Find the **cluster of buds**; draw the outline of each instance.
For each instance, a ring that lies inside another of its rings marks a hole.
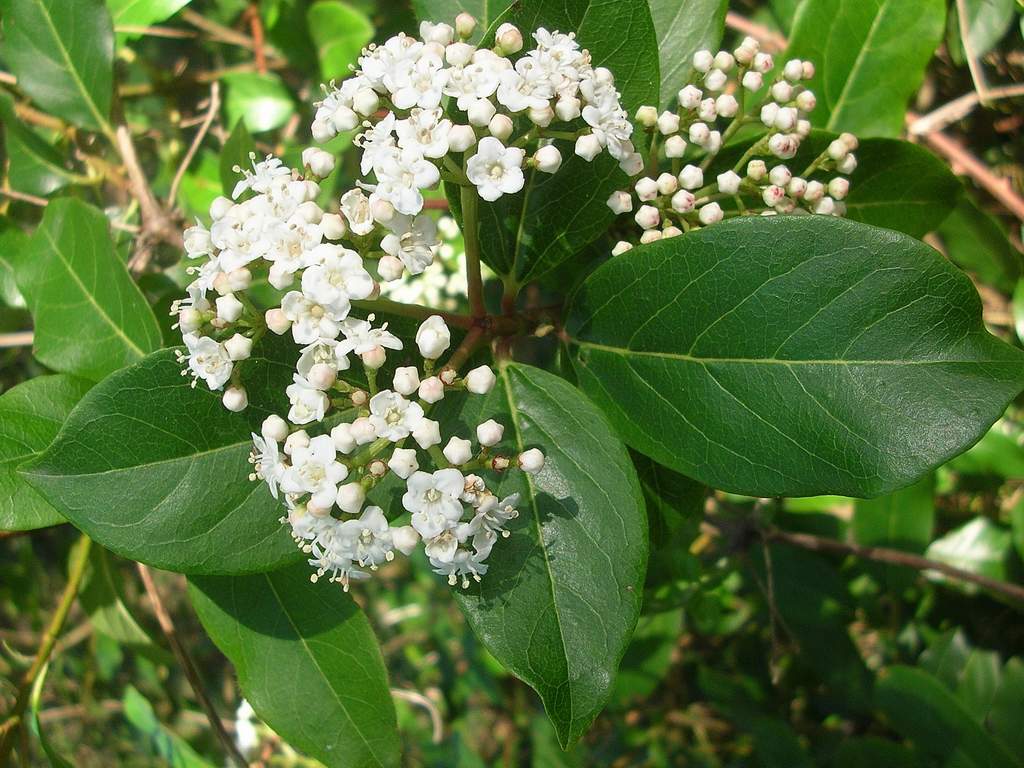
[[[632,213],[642,232],[641,244],[676,235],[735,216],[804,213],[843,215],[850,181],[844,177],[855,171],[857,138],[845,133],[798,173],[783,163],[794,159],[812,127],[807,115],[816,107],[816,97],[802,82],[814,78],[814,64],[794,58],[786,63],[754,106],[747,103],[764,90],[775,65],[772,55],[760,51],[758,41],[748,37],[733,52],[699,50],[692,59],[694,78],[678,92],[678,108],[660,113],[652,106],[641,106],[634,117],[649,133],[659,165],[636,175],[632,190],[615,191],[606,203],[617,214]],[[731,168],[710,171],[723,146],[741,127],[759,125],[768,131],[747,150]],[[623,239],[612,250],[616,255],[632,248],[632,243]]]
[[[348,589],[350,579],[366,578],[367,572],[393,559],[396,551],[408,556],[421,542],[434,571],[465,587],[487,572],[486,560],[498,538],[509,534],[504,525],[517,517],[518,494],[498,500],[478,473],[539,472],[545,463],[543,453],[535,447],[512,456],[499,452],[505,427],[491,418],[475,426],[475,439],[453,435],[443,441],[440,422],[427,417],[432,406],[455,390],[483,396],[493,388],[496,378],[489,366],[481,365],[461,377],[450,366],[435,371],[437,360],[450,346],[450,333],[441,316],[431,316],[419,328],[415,340],[424,366],[397,367],[389,390],[376,388],[376,369],[367,366],[369,392],[336,380],[330,388],[332,396],[318,391],[324,411],[330,404],[342,408],[342,421],[325,434],[313,437],[274,415],[263,421],[260,435],[253,434],[252,479],[265,481],[275,499],[281,494],[289,512],[280,520],[290,526],[294,539],[310,557],[314,582],[324,576]],[[401,503],[411,517],[409,525],[391,526],[383,509],[366,503],[368,494],[391,473],[407,484]]]
[[[493,48],[479,48],[467,42],[476,24],[470,15],[461,14],[454,24],[422,22],[419,41],[403,33],[364,50],[351,77],[326,87],[311,128],[315,140],[325,141],[342,132],[359,130],[354,142],[361,152],[360,171],[364,178],[341,198],[341,210],[354,235],[376,239],[385,253],[378,266],[382,280],[396,279],[405,270],[418,275],[428,265],[431,248],[437,244],[436,228],[423,214],[423,191],[442,181],[474,190],[479,197],[490,202],[524,188],[526,169],[555,174],[564,160],[555,140],[572,140],[575,153],[589,161],[606,151],[631,175],[643,167],[631,140],[633,128],[608,69],[592,66],[589,52],[579,46],[573,35],[539,29],[532,34],[537,47],[524,53],[524,35],[510,23],[499,26]]]

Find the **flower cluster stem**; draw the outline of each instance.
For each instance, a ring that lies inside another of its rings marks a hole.
[[[478,319],[482,318],[486,315],[486,311],[483,298],[483,288],[480,259],[480,251],[479,236],[477,224],[478,214],[478,196],[475,187],[462,187],[460,195],[463,218],[463,227],[466,261],[467,267],[468,297],[473,318]]]

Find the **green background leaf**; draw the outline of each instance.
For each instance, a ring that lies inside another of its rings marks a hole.
[[[1010,531],[983,517],[977,517],[931,543],[926,552],[928,558],[974,573],[1004,581],[1008,579],[1008,559],[1012,544]],[[970,594],[978,593],[979,586],[969,583],[952,581],[960,588]],[[947,578],[940,574],[933,574],[936,580],[943,581]]]
[[[65,522],[64,518],[17,474],[18,465],[36,456],[48,446],[57,434],[68,414],[90,387],[90,382],[70,376],[58,375],[33,378],[0,395],[0,530],[29,530]]]
[[[828,216],[744,218],[633,250],[599,267],[576,292],[566,327],[575,351],[580,385],[604,409],[628,444],[666,465],[717,488],[758,496],[835,494],[873,496],[904,486],[977,441],[1024,385],[1024,354],[987,334],[981,321],[981,303],[969,280],[930,248],[903,235]]]
[[[34,351],[40,362],[55,370],[95,380],[136,361],[162,345],[160,330],[154,315],[114,249],[106,219],[100,211],[75,199],[58,199],[48,205],[41,223],[26,248],[4,254],[14,269],[17,284],[31,309],[35,326]]]
[[[46,196],[75,182],[80,178],[67,169],[65,161],[59,151],[38,134],[23,124],[16,116],[11,100],[6,94],[0,93],[0,116],[3,120],[5,147],[8,159],[8,180],[13,189],[40,196]]]
[[[1024,271],[1024,260],[1019,252],[1010,242],[1002,223],[990,214],[982,210],[970,196],[964,195],[938,231],[948,256],[954,263],[975,274],[984,282],[1007,292],[1011,291]]]
[[[638,618],[647,554],[647,529],[640,489],[629,457],[603,416],[572,385],[549,373],[526,365],[508,364],[499,369],[499,382],[488,396],[467,398],[459,411],[459,435],[470,435],[476,424],[493,417],[507,427],[502,447],[510,453],[537,446],[547,455],[544,470],[530,480],[519,472],[505,474],[495,492],[501,498],[513,492],[521,493],[520,516],[509,527],[512,535],[495,546],[483,582],[455,593],[475,632],[499,661],[538,691],[563,746],[576,742],[608,700],[616,671]],[[443,401],[451,409],[455,397]]]
[[[4,39],[2,50],[3,58],[18,79],[18,84],[40,107],[78,126],[111,134],[109,119],[112,96],[114,42],[110,15],[102,0],[1,0],[0,8],[2,12]]]
[[[697,50],[706,49],[716,52],[722,39],[725,15],[728,5],[728,0],[648,0],[658,44],[660,77],[660,105],[664,108],[676,100],[677,93],[685,84],[692,71],[692,56]]]
[[[143,27],[161,23],[165,21],[191,2],[191,0],[105,0],[109,9],[115,26],[130,26]],[[118,40],[133,39],[139,36],[139,32],[118,32]]]
[[[272,73],[265,74],[242,72],[225,76],[223,80],[227,87],[225,108],[228,124],[233,125],[244,119],[247,127],[252,131],[258,133],[281,127],[295,111],[295,105],[290,93],[279,76]]]
[[[935,523],[934,488],[934,475],[930,473],[916,483],[890,494],[867,500],[858,500],[855,505],[851,529],[856,542],[865,546],[882,546],[922,555],[931,540]],[[864,564],[869,570],[878,575],[890,590],[897,591],[910,585],[916,579],[916,573],[909,569],[886,565]]]
[[[342,79],[350,74],[349,66],[355,64],[361,51],[374,37],[373,25],[363,12],[346,3],[335,0],[319,0],[309,8],[307,15],[310,33],[317,47],[321,74],[325,81],[334,78]]]
[[[204,628],[235,667],[243,693],[257,714],[288,742],[332,768],[355,768],[399,765],[397,730],[383,660],[370,624],[348,594],[332,583],[310,584],[310,566],[301,563],[287,569],[248,577],[193,577],[188,591]]]
[[[220,155],[220,177],[224,195],[229,197],[241,176],[234,168],[250,169],[252,164],[249,156],[250,152],[255,152],[255,144],[245,122],[244,118],[240,118],[229,135],[222,148]]]
[[[850,131],[861,137],[901,135],[908,100],[921,84],[925,69],[941,39],[945,28],[945,0],[806,0],[799,7],[785,57],[811,60],[816,68],[815,76],[807,85],[818,96],[818,106],[811,116],[816,125],[832,131]]]

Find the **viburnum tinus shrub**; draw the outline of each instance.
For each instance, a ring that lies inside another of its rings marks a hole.
[[[449,583],[479,639],[498,661],[537,690],[564,746],[580,738],[604,704],[640,612],[649,550],[649,521],[679,488],[716,489],[758,497],[840,494],[872,497],[906,486],[977,441],[1024,385],[1023,355],[984,330],[978,296],[967,278],[916,237],[936,227],[954,203],[957,183],[927,152],[898,141],[813,130],[823,77],[812,60],[773,58],[748,37],[732,50],[697,50],[660,77],[657,39],[647,4],[521,1],[482,31],[471,16],[422,22],[417,38],[403,33],[364,50],[350,76],[324,86],[309,129],[316,144],[351,137],[355,183],[339,194],[324,195],[343,158],[314,145],[291,168],[282,158],[247,150],[227,193],[183,236],[188,285],[171,310],[182,345],[157,351],[152,329],[110,318],[105,339],[125,356],[74,407],[52,445],[23,469],[24,477],[55,509],[103,546],[137,561],[189,574],[192,601],[208,633],[236,666],[243,691],[257,713],[290,742],[332,765],[394,765],[398,742],[385,671],[368,624],[348,594],[386,567],[429,568]],[[454,310],[387,299],[395,285],[415,289],[441,249],[437,209],[449,208],[464,237],[465,302]],[[53,243],[80,238],[67,223],[79,216],[86,237],[102,237],[85,211],[52,204],[40,228]],[[34,307],[43,351],[47,329],[42,298]],[[904,193],[909,179],[929,181],[913,200]]]

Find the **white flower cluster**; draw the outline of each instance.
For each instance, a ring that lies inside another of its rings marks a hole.
[[[510,23],[498,27],[494,48],[478,48],[466,42],[476,23],[469,14],[460,14],[454,25],[425,22],[420,25],[421,40],[401,34],[363,51],[354,74],[336,86],[325,87],[325,98],[318,105],[311,132],[316,140],[325,142],[340,132],[362,129],[354,142],[361,151],[361,172],[366,179],[342,197],[342,210],[354,234],[369,236],[378,225],[389,233],[381,243],[388,256],[381,261],[382,275],[398,277],[404,268],[417,275],[428,265],[429,247],[436,245],[436,230],[423,218],[423,190],[435,186],[443,178],[474,189],[487,202],[521,191],[525,182],[524,167],[554,174],[563,162],[554,139],[574,139],[576,153],[589,161],[605,150],[633,175],[643,167],[631,141],[632,125],[621,105],[610,71],[592,67],[589,53],[578,45],[573,35],[539,29],[533,35],[537,47],[512,60],[525,47],[522,33]]]
[[[265,481],[275,498],[282,493],[289,512],[284,518],[315,570],[314,581],[324,576],[348,589],[350,579],[360,579],[394,557],[395,550],[408,556],[421,540],[432,567],[454,585],[461,579],[463,586],[487,572],[486,560],[499,535],[508,535],[504,524],[517,517],[518,495],[498,500],[475,470],[540,472],[545,456],[536,447],[511,457],[494,452],[503,437],[504,427],[492,418],[476,426],[477,451],[471,440],[452,435],[442,448],[441,423],[427,417],[429,409],[451,390],[464,389],[473,394],[487,394],[495,384],[495,375],[488,366],[478,366],[461,379],[450,367],[432,375],[435,360],[448,349],[451,334],[440,316],[432,316],[421,324],[415,340],[425,363],[422,371],[412,365],[396,369],[391,389],[375,390],[375,369],[369,367],[370,393],[335,381],[334,388],[345,393],[351,419],[337,424],[329,433],[311,437],[304,429],[294,430],[281,417],[271,416],[264,421],[260,435],[253,434],[253,478]],[[391,526],[382,508],[366,504],[367,494],[391,472],[407,483],[401,504],[411,515],[410,526]],[[320,421],[329,404],[328,396],[297,374],[290,419],[294,422],[295,402],[314,397],[318,402],[301,407],[315,409]],[[420,459],[425,456],[433,471],[421,471]],[[404,446],[411,440],[419,449]]]
[[[779,161],[792,161],[812,129],[808,116],[816,106],[816,96],[801,83],[814,77],[813,63],[796,59],[788,60],[756,105],[748,109],[746,101],[761,92],[775,66],[772,55],[760,51],[758,41],[748,37],[733,52],[700,50],[693,56],[693,80],[678,92],[678,108],[660,113],[652,106],[639,107],[635,120],[651,134],[653,143],[672,171],[647,168],[647,175],[638,174],[633,189],[614,192],[606,202],[616,214],[634,213],[634,219],[641,229],[640,243],[646,243],[716,223],[730,216],[804,213],[843,215],[850,182],[843,175],[814,179],[815,174],[851,174],[856,167],[857,138],[844,133],[798,174]],[[759,124],[769,131],[743,154],[733,167],[706,179],[710,167],[726,142],[741,128]],[[612,251],[616,255],[633,247],[629,241],[619,241]]]

